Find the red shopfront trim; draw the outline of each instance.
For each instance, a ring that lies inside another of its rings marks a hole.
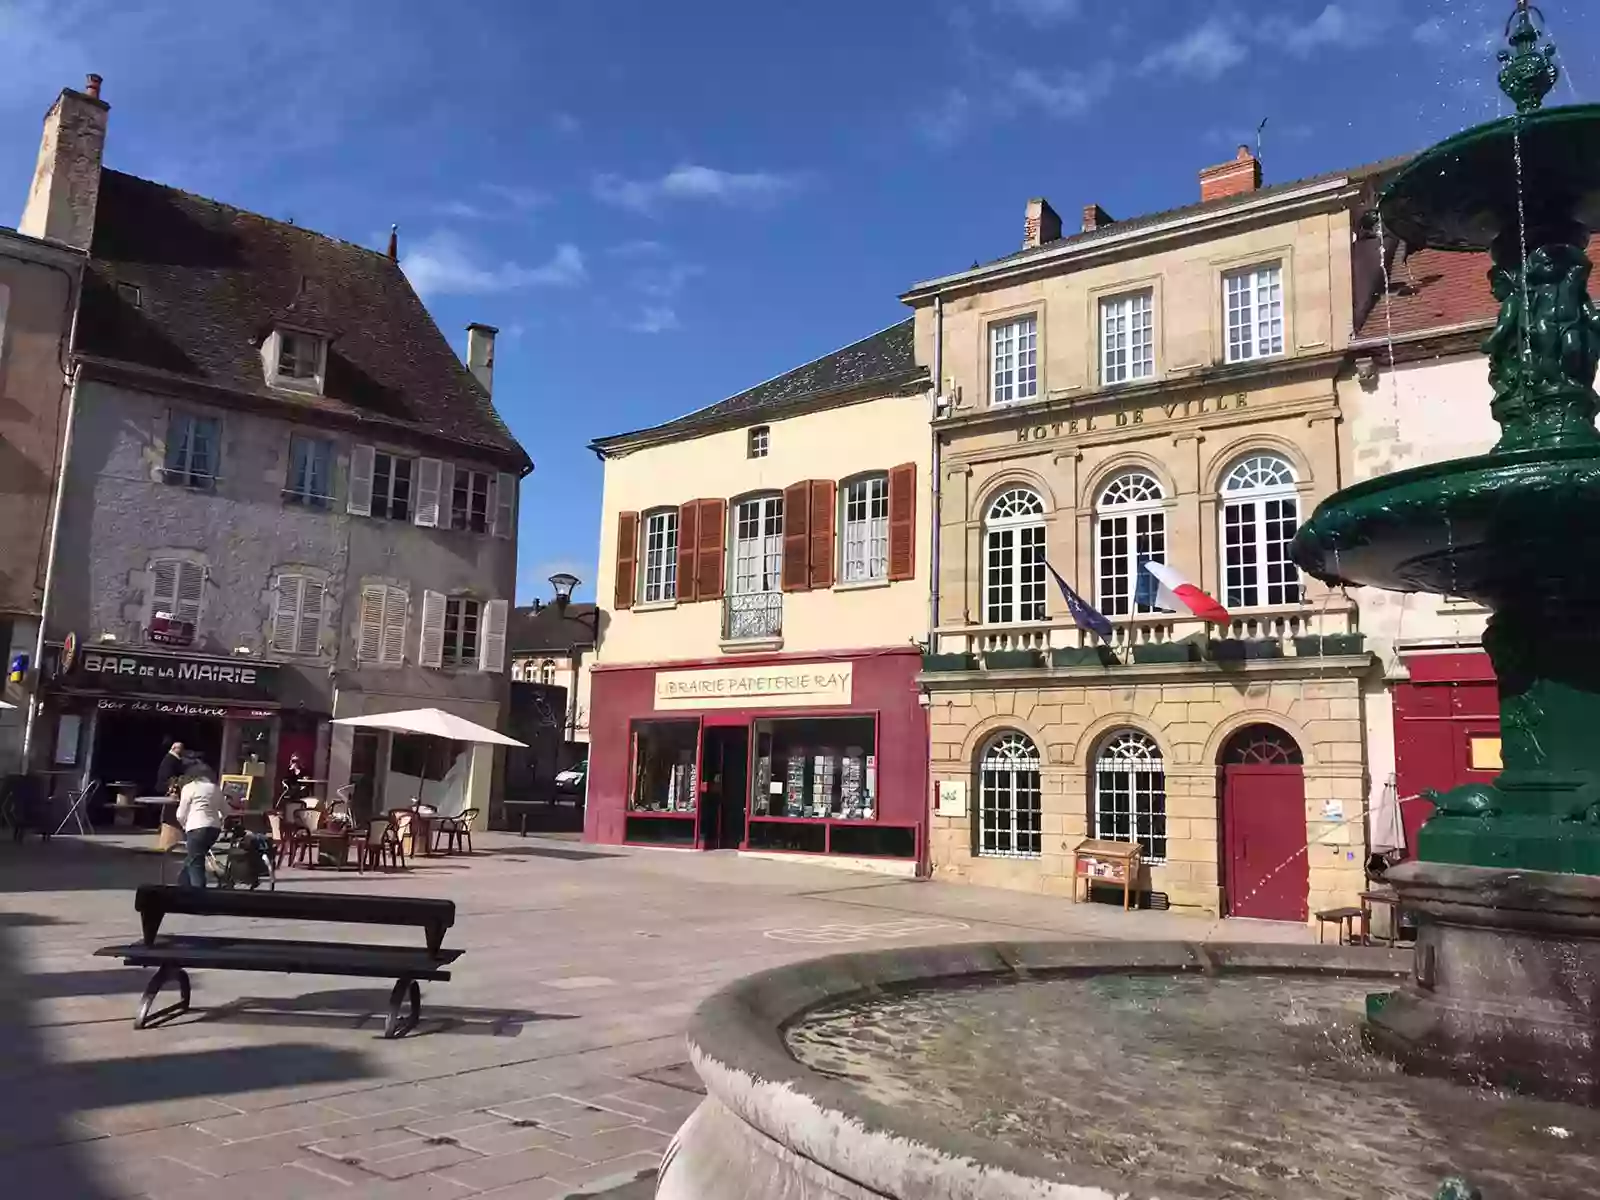
[[[910,853],[890,858],[919,862],[924,852],[927,812],[928,740],[926,710],[922,707],[916,677],[922,666],[919,650],[899,647],[848,653],[766,656],[595,668],[591,681],[591,769],[585,817],[585,840],[605,844],[628,843],[628,788],[633,775],[633,726],[640,721],[698,721],[697,782],[703,778],[706,731],[740,727],[751,731],[751,766],[746,768],[743,848],[751,848],[751,826],[810,828],[821,831],[821,849],[792,849],[794,853],[865,855],[851,846],[855,830],[904,830]],[[750,813],[749,775],[753,765],[755,722],[771,720],[817,720],[842,717],[871,718],[875,721],[876,811],[872,821],[825,818],[763,817]],[[852,664],[852,704],[848,706],[720,708],[655,710],[655,672],[811,664]],[[695,846],[706,844],[697,814],[632,814],[660,820],[696,821]]]

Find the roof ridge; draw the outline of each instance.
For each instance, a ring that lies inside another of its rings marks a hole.
[[[379,250],[290,221],[283,220],[234,204],[127,172],[109,168],[102,168],[102,173],[119,175],[134,182],[175,194],[190,200],[209,205],[261,221],[265,224],[307,235],[330,243],[355,249],[385,262],[393,262],[398,266],[397,260],[390,260],[385,250]]]

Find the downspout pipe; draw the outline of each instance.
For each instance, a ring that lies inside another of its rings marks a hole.
[[[939,624],[939,599],[942,483],[940,434],[938,429],[943,385],[943,360],[942,295],[936,294],[933,301],[933,317],[932,386],[930,398],[930,459],[931,469],[930,512],[929,595],[927,652],[937,653],[936,630]],[[934,778],[930,736],[928,744],[927,774],[925,788],[926,819],[918,873],[923,878],[931,878],[931,825],[933,809]],[[924,710],[926,720],[931,723],[931,703]]]

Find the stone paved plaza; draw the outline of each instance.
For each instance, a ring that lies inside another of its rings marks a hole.
[[[130,1022],[148,972],[92,955],[98,946],[137,939],[131,887],[158,879],[160,861],[134,836],[0,843],[0,1169],[6,1195],[56,1200],[362,1198],[648,1196],[660,1152],[699,1099],[681,1037],[694,1006],[719,985],[763,968],[844,950],[971,940],[1083,938],[1308,940],[1305,928],[1142,913],[1012,892],[894,879],[812,865],[713,854],[589,847],[564,839],[483,834],[474,856],[433,859],[391,874],[285,871],[279,888],[452,898],[459,916],[446,944],[466,949],[451,983],[425,985],[422,1027],[398,1042],[380,1037],[389,984],[327,977],[194,972],[194,1010],[164,1026],[136,1033]],[[293,924],[262,932],[272,937],[402,941],[403,931]],[[203,921],[170,917],[163,929],[195,931]]]

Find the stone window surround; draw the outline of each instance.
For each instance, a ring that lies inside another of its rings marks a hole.
[[[277,389],[320,395],[325,393],[328,350],[328,338],[324,335],[305,328],[284,324],[274,329],[263,343],[262,354],[267,385]],[[316,355],[316,369],[309,377],[291,377],[280,374],[280,358],[285,334],[298,339],[307,339],[314,343]]]

